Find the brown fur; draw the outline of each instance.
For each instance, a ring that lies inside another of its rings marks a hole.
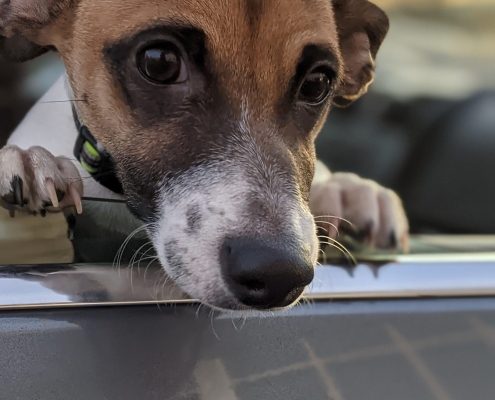
[[[326,1],[315,2],[318,7],[308,8],[303,0],[267,1],[260,11],[265,14],[255,32],[247,22],[248,2],[240,0],[208,1],[151,1],[144,8],[139,1],[125,0],[119,2],[119,7],[110,9],[99,1],[83,1],[78,9],[74,32],[74,42],[63,43],[60,51],[66,62],[76,96],[87,95],[91,103],[98,101],[87,120],[93,124],[96,132],[106,130],[105,121],[118,110],[126,109],[120,93],[102,93],[102,89],[114,89],[115,85],[109,84],[112,78],[103,66],[102,50],[106,45],[156,22],[178,22],[202,28],[206,33],[212,58],[212,69],[216,71],[220,84],[227,92],[229,99],[234,103],[240,100],[239,94],[245,96],[259,119],[269,119],[278,100],[286,89],[304,44],[316,42],[329,45],[337,51],[338,45],[330,4]],[[106,131],[112,131],[116,128],[122,132],[126,130],[130,121],[117,121],[122,125]],[[118,24],[107,24],[109,20],[124,21]],[[283,19],[279,15],[280,10],[286,10]],[[121,137],[121,141],[128,141],[128,137]]]
[[[316,119],[301,127],[299,119],[284,121],[278,108],[287,90],[303,48],[311,43],[321,45],[333,53],[338,64],[337,78],[340,83],[334,100],[335,104],[344,104],[354,100],[364,93],[372,78],[374,66],[373,59],[387,29],[382,12],[365,0],[334,1],[335,13],[329,0],[213,0],[153,0],[145,3],[135,0],[122,0],[117,3],[95,0],[45,0],[38,2],[23,0],[0,1],[0,31],[4,36],[21,35],[43,47],[50,46],[56,48],[64,60],[75,97],[87,101],[78,103],[80,116],[96,136],[116,158],[123,187],[142,184],[138,191],[146,191],[145,185],[164,173],[169,166],[158,167],[165,154],[174,154],[184,143],[184,119],[170,119],[157,126],[145,127],[129,104],[104,56],[105,48],[152,25],[163,24],[179,24],[200,28],[206,35],[209,69],[214,71],[217,86],[222,88],[222,96],[232,117],[240,114],[243,102],[248,105],[253,136],[257,142],[271,148],[281,141],[289,150],[281,166],[294,175],[304,198],[308,198],[315,157],[313,142],[329,110],[329,104]],[[137,165],[148,172],[149,182],[140,176],[132,177],[127,173]],[[278,132],[277,137],[268,137],[266,132]],[[178,155],[187,161],[187,151]],[[205,119],[197,124],[208,124]]]

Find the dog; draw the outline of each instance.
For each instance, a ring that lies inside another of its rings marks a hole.
[[[4,204],[36,213],[71,206],[82,212],[81,196],[125,199],[131,215],[143,223],[166,273],[185,293],[213,307],[237,310],[286,308],[296,303],[313,278],[319,250],[317,227],[324,231],[328,241],[333,242],[339,230],[350,226],[367,245],[407,250],[408,223],[401,201],[394,192],[350,173],[331,173],[315,156],[315,140],[332,106],[347,106],[365,94],[374,77],[376,55],[389,27],[387,15],[368,0],[154,0],[145,3],[135,0],[103,1],[91,0],[0,0],[1,54],[14,61],[26,61],[50,50],[57,50],[65,65],[66,73],[34,107],[0,152],[0,195]]]

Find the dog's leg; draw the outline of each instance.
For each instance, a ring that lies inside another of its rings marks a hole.
[[[312,184],[310,206],[319,228],[332,238],[336,238],[339,230],[350,233],[367,244],[383,248],[397,248],[408,251],[409,231],[408,221],[401,200],[394,192],[379,185],[373,181],[365,179],[351,173],[331,173],[325,165],[318,161],[314,180]]]
[[[78,213],[82,212],[81,200],[83,189],[81,178],[76,167],[68,158],[56,157],[42,147],[32,147],[27,150],[22,150],[16,146],[11,145],[0,149],[0,204],[12,211],[22,209],[34,213],[45,213],[47,209],[54,208],[56,209],[74,205]]]

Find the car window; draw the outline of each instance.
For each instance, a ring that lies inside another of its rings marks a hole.
[[[376,81],[366,96],[348,108],[332,110],[317,143],[317,156],[334,171],[352,172],[395,190],[401,197],[409,217],[412,235],[410,255],[369,248],[344,234],[322,248],[319,262],[323,265],[339,265],[351,269],[364,261],[374,265],[415,260],[442,261],[495,260],[495,181],[492,176],[495,169],[495,78],[493,71],[495,64],[495,2],[488,0],[441,0],[434,1],[376,0],[388,13],[391,23],[390,32],[378,56]],[[116,266],[134,266],[143,271],[156,261],[156,255],[142,223],[132,218],[124,201],[86,198],[82,208],[88,211],[97,208],[106,210],[103,218],[93,218],[90,211],[78,216],[71,207],[62,212],[32,215],[0,207],[0,265],[34,265],[101,264]],[[55,54],[50,53],[28,63],[13,65],[0,60],[0,145],[4,144],[8,136],[21,121],[28,109],[63,72],[63,67]],[[59,105],[55,102],[45,106],[55,110]]]

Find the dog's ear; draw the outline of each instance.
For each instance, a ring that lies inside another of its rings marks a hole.
[[[36,57],[53,48],[52,43],[49,43],[47,31],[53,32],[54,22],[78,0],[0,0],[0,56],[11,61],[26,61]]]
[[[344,62],[345,76],[333,101],[336,106],[344,107],[352,103],[366,93],[374,78],[376,54],[389,29],[389,21],[387,15],[377,6],[366,0],[332,0],[342,56]]]

